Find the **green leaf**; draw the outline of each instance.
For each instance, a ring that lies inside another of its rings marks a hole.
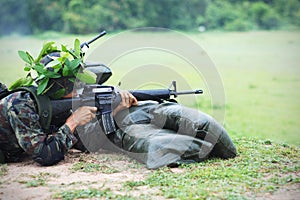
[[[81,81],[89,84],[93,84],[97,82],[96,81],[97,75],[94,73],[86,69],[85,69],[81,72],[83,73],[77,73],[77,76],[76,77]]]
[[[68,79],[68,80],[74,83],[75,83],[75,78],[73,77],[69,78]]]
[[[47,87],[50,78],[59,78],[63,76],[68,76],[68,78],[77,75],[77,72],[82,69],[80,66],[82,62],[81,54],[80,41],[77,39],[75,39],[74,44],[74,49],[68,49],[66,45],[61,45],[60,50],[55,44],[55,42],[45,42],[37,58],[34,59],[28,52],[22,51],[18,51],[19,56],[25,63],[24,71],[30,72],[27,77],[18,79],[10,88],[16,88],[21,86],[30,85],[34,80],[38,85],[38,89],[37,93],[41,94],[50,89],[53,85]],[[95,83],[97,76],[92,72],[84,70],[77,76],[82,81],[88,83]],[[48,63],[46,67],[39,61],[46,55],[52,52],[57,52],[60,51],[60,57]],[[71,81],[75,81],[75,77],[72,77]]]
[[[35,81],[37,82],[43,79],[44,77],[45,79],[45,75],[41,74],[42,75],[39,75]]]
[[[69,76],[71,71],[69,69],[67,66],[65,66],[62,71],[62,75],[65,76]]]
[[[39,84],[37,89],[37,93],[38,95],[42,94],[45,89],[46,88],[49,81],[49,78],[45,78],[41,80]]]
[[[26,64],[24,68],[24,71],[30,71],[32,69],[30,65]]]
[[[24,78],[20,78],[11,85],[10,85],[8,89],[11,90],[13,90],[19,87],[26,86],[28,86],[32,84],[33,80],[30,76],[28,76]]]
[[[59,75],[62,68],[62,64],[60,67],[54,69],[55,74],[56,73],[59,73]]]
[[[63,69],[63,76],[72,76],[76,75],[79,69],[79,67],[81,63],[81,59],[75,59],[71,61],[68,58],[65,62],[64,66],[66,66]]]
[[[52,84],[43,91],[43,95],[44,94],[50,90],[53,86],[55,83],[53,82]]]
[[[56,69],[57,68],[61,68],[62,66],[61,62],[58,60],[54,60],[52,61],[47,64],[47,68],[52,68]]]
[[[60,89],[53,94],[51,96],[52,99],[58,99],[62,98],[65,94],[66,91],[65,88],[62,88]]]
[[[68,58],[72,58],[72,56],[67,52],[61,52],[60,55],[60,57],[56,59],[59,60],[63,65],[65,62]]]
[[[29,54],[31,53],[26,52],[27,55],[30,61],[30,63],[32,66],[34,62],[34,58]]]
[[[44,73],[45,77],[52,78],[59,78],[62,76],[60,74],[55,72],[56,71],[52,71],[46,70]]]
[[[27,86],[32,85],[33,81],[32,77],[31,76],[27,76],[25,79],[24,83],[23,81],[23,86]]]
[[[70,53],[73,57],[74,58],[78,58],[78,57],[73,51],[69,50],[68,49],[68,53]]]
[[[24,78],[20,78],[18,79],[8,87],[9,90],[13,90],[21,86],[22,83]]]
[[[73,70],[78,67],[81,63],[81,59],[75,59],[71,61],[70,60],[70,65],[68,66],[70,70]]]
[[[52,52],[57,49],[56,47],[52,47],[53,44],[55,44],[55,42],[49,42],[44,44],[42,49],[39,54],[39,55],[35,61],[37,63],[39,63],[43,56],[44,56],[48,53],[52,51]]]
[[[42,76],[50,78],[59,78],[62,76],[58,73],[52,68],[45,69],[43,65],[42,64],[38,64],[34,66],[34,69],[38,72],[39,76]],[[40,80],[43,79],[39,77],[38,79]],[[52,69],[53,71],[50,70]]]
[[[74,49],[75,55],[78,57],[76,58],[80,57],[80,43],[79,39],[76,38],[74,42]]]
[[[66,59],[64,63],[64,67],[65,66],[69,67],[70,65],[70,60],[68,59]]]
[[[22,60],[30,65],[32,64],[31,60],[27,53],[23,51],[18,51],[18,54],[19,56]]]
[[[61,45],[61,49],[63,52],[67,52],[68,50],[66,46],[65,45]]]
[[[45,68],[44,70],[44,65],[40,64],[37,64],[32,68],[38,72],[38,74],[44,74],[46,70]]]

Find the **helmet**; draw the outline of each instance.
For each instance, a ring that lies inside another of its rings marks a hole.
[[[62,97],[72,92],[74,87],[74,76],[62,76],[62,70],[57,71],[61,76],[57,77],[49,78],[49,80],[45,89],[47,90],[43,93],[53,99],[57,99]],[[60,57],[60,52],[53,52],[48,54],[41,59],[40,63],[44,65],[44,69],[45,69],[50,72],[53,72],[54,70],[55,69],[50,66],[46,66],[48,65],[53,61],[58,59]]]
[[[85,69],[83,65],[83,56],[85,55],[80,52],[80,43],[77,38],[74,43],[74,50],[70,49],[63,45],[59,48],[52,42],[45,43],[38,57],[35,59],[27,52],[21,51],[17,51],[22,60],[26,62],[24,69],[25,71],[29,72],[25,78],[21,78],[14,82],[9,88],[9,90],[12,90],[22,86],[29,86],[35,84],[37,85],[37,95],[44,94],[51,98],[56,99],[60,98],[68,94],[73,90],[75,81],[77,79],[85,83],[96,83],[97,75],[93,72]]]

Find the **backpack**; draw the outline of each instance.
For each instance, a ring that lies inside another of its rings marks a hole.
[[[50,131],[50,126],[52,115],[52,109],[51,102],[49,97],[44,95],[37,95],[36,87],[31,86],[29,87],[21,87],[11,91],[8,91],[8,90],[4,84],[0,82],[0,100],[11,94],[15,92],[22,91],[24,91],[29,92],[34,99],[36,103],[38,111],[39,119],[42,129],[47,133],[51,132]]]

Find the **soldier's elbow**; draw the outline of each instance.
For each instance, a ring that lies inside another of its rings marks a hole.
[[[50,166],[55,164],[62,160],[64,160],[64,153],[61,147],[63,147],[62,146],[58,140],[53,137],[51,139],[46,142],[48,143],[45,142],[39,145],[36,149],[32,157],[34,161],[38,163],[43,166]]]

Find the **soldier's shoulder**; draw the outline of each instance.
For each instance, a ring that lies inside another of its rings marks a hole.
[[[1,103],[3,107],[19,107],[17,108],[35,107],[35,104],[34,99],[29,92],[25,91],[19,91],[12,93],[5,97],[6,98],[1,99]]]

